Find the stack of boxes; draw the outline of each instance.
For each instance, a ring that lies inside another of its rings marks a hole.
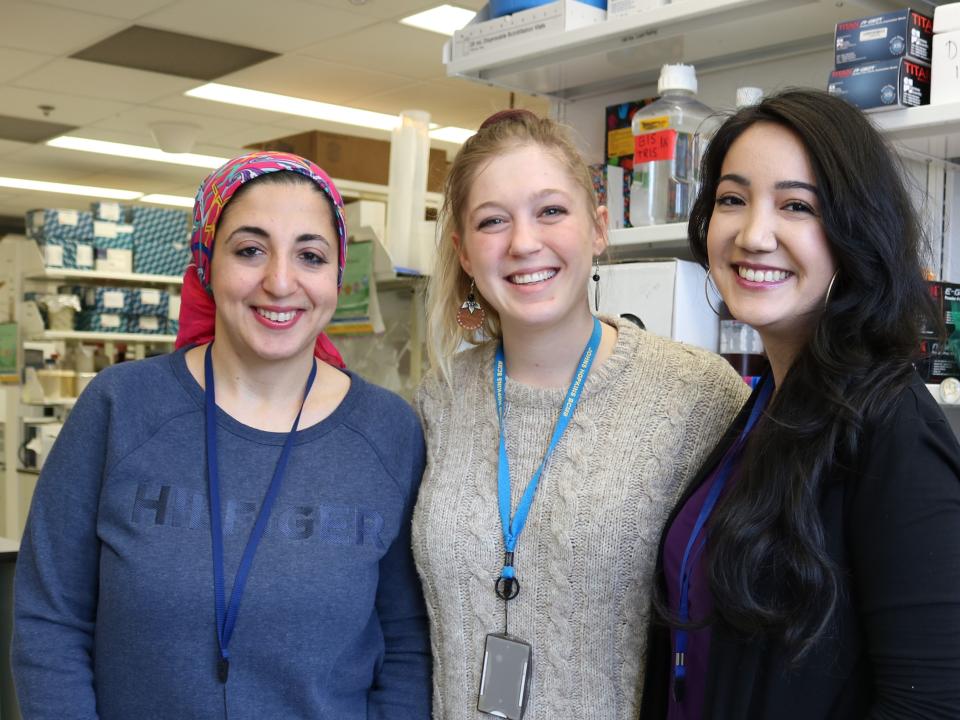
[[[922,331],[920,359],[917,364],[917,370],[927,384],[938,384],[949,377],[960,378],[960,316],[960,285],[930,280],[928,287],[946,330],[944,337],[940,337],[938,327],[924,327]]]
[[[46,267],[62,269],[94,269],[93,240],[93,215],[89,211],[44,209],[27,211],[25,221],[27,236],[39,243]]]
[[[933,26],[932,18],[907,7],[902,10],[839,23],[835,32],[835,69],[831,72],[828,87],[830,93],[844,98],[852,104],[864,110],[888,109],[924,105],[930,103],[931,53]]]
[[[939,6],[935,9],[933,29],[933,47],[932,54],[933,60],[930,104],[936,104],[956,102],[960,101],[960,2]]]
[[[143,334],[177,334],[176,316],[179,312],[180,296],[161,289],[152,288],[88,287],[72,289],[81,297],[82,310],[77,316],[77,330],[100,332],[123,332]]]

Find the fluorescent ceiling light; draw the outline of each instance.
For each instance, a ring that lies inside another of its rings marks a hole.
[[[210,83],[185,92],[187,96],[270,111],[278,112],[345,124],[385,130],[391,130],[397,126],[399,120],[397,116],[288,96],[214,83]]]
[[[443,127],[430,131],[429,135],[433,139],[453,143],[462,144],[468,139],[475,134],[475,130],[450,126]]]
[[[455,31],[462,28],[474,18],[475,12],[446,4],[401,19],[400,23],[449,36],[453,35]]]
[[[161,194],[148,194],[139,198],[140,202],[155,204],[167,205],[191,208],[194,204],[194,198],[190,197]]]
[[[154,147],[124,144],[70,136],[60,136],[47,142],[47,146],[130,158],[206,168],[217,168],[226,162],[230,158],[188,153],[168,153]]]
[[[136,191],[61,183],[5,177],[0,177],[0,187],[47,192],[122,200],[133,200],[141,197],[143,193]]]

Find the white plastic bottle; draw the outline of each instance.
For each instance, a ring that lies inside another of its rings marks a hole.
[[[697,189],[697,178],[700,158],[714,128],[713,111],[694,97],[698,89],[694,66],[680,64],[662,66],[658,87],[660,99],[638,111],[632,119],[632,130],[635,141],[634,165],[629,204],[630,225],[639,226],[687,221]]]

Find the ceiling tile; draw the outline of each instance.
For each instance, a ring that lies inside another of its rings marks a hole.
[[[249,132],[258,127],[256,124],[234,119],[223,113],[218,117],[174,111],[149,105],[144,105],[108,117],[89,126],[90,130],[125,134],[128,139],[113,141],[140,144],[155,144],[149,125],[154,122],[181,122],[195,124],[199,129],[197,139],[198,143],[210,143],[230,145],[235,144],[227,139],[233,133]],[[93,133],[82,133],[86,137],[94,137]],[[104,136],[97,139],[111,140]]]
[[[311,4],[331,8],[340,8],[349,7],[352,12],[360,13],[377,19],[399,19],[431,8],[441,4],[443,0],[368,0],[362,3],[356,3],[349,0],[308,0]],[[484,0],[452,0],[449,4],[475,10],[484,3]],[[475,7],[470,7],[472,3]]]
[[[381,93],[364,99],[364,108],[389,113],[397,113],[405,109],[422,109],[431,112],[431,121],[439,124],[470,128],[475,128],[492,113],[509,107],[511,93],[503,89],[488,87],[457,79],[444,79]],[[528,108],[541,115],[546,115],[549,109],[549,100],[517,94],[514,100],[515,106]]]
[[[9,82],[55,59],[56,56],[8,48],[0,48],[0,83]]]
[[[122,101],[130,103],[146,103],[171,94],[183,92],[197,85],[198,81],[70,58],[64,58],[50,63],[38,70],[20,77],[14,84],[18,87],[80,95],[91,98]]]
[[[353,100],[410,84],[415,80],[393,73],[356,68],[346,64],[330,62],[297,55],[285,55],[222,78],[220,83],[326,102],[364,107]]]
[[[289,52],[324,39],[353,31],[374,21],[357,13],[320,6],[301,0],[277,0],[250,2],[238,2],[234,0],[182,0],[140,19],[143,24],[172,31],[200,35],[221,41],[241,44],[281,53]],[[344,2],[343,7],[353,7]]]
[[[8,85],[0,85],[0,106],[6,114],[27,118],[46,119],[50,121],[74,125],[79,127],[94,122],[110,115],[130,109],[129,104],[50,91],[45,91],[15,87]],[[47,116],[38,108],[42,105],[53,107]]]
[[[165,30],[140,26],[132,26],[74,54],[75,58],[122,67],[197,79],[212,80],[223,75],[251,66],[275,56],[275,54],[255,47],[243,46]]]
[[[171,4],[175,0],[82,0],[84,11],[100,15],[129,20],[134,20],[147,13],[152,12]],[[50,5],[70,9],[76,8],[78,0],[41,0],[36,4]]]
[[[122,28],[125,24],[119,20],[69,9],[36,4],[14,0],[3,0],[2,7],[3,20],[0,24],[0,46],[34,51],[39,49],[52,54],[67,54],[96,42]]]
[[[39,120],[0,115],[0,138],[7,140],[29,143],[43,142],[57,136],[75,130],[74,126],[66,125]]]
[[[5,157],[24,149],[28,146],[26,143],[12,141],[0,139],[0,157]],[[4,174],[4,170],[0,169],[0,175]]]
[[[438,34],[390,22],[383,22],[361,30],[303,48],[298,54],[320,59],[342,63],[347,61],[355,67],[378,71],[386,69],[393,73],[419,80],[445,77],[445,70],[442,61],[442,50],[446,38]],[[354,52],[357,47],[364,47],[363,53]]]

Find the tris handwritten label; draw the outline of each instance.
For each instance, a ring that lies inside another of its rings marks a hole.
[[[675,157],[676,142],[677,134],[676,130],[667,129],[636,136],[634,148],[634,164],[671,160]]]

